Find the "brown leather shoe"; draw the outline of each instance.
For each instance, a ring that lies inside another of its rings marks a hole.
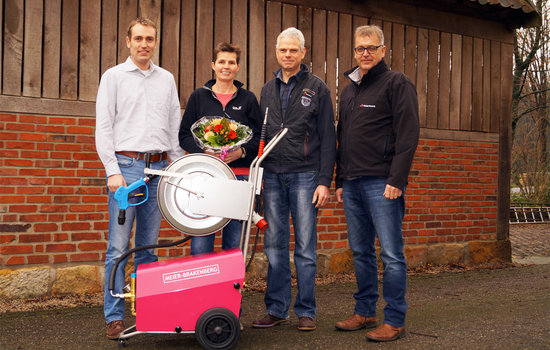
[[[253,322],[252,325],[253,328],[266,328],[273,327],[280,324],[288,324],[289,320],[288,319],[280,318],[273,316],[269,314],[267,314],[262,318]]]
[[[365,328],[374,328],[377,326],[377,322],[376,317],[364,317],[357,314],[353,314],[352,316],[347,319],[343,321],[336,322],[335,327],[340,330],[347,331],[352,331],[359,330]]]
[[[108,324],[107,323],[106,334],[108,339],[115,340],[119,338],[122,331],[124,331],[125,327],[123,321],[119,320],[115,320],[117,321],[113,321]]]
[[[396,340],[405,336],[406,334],[405,327],[395,327],[384,323],[375,330],[367,333],[366,338],[371,341],[384,342]]]
[[[313,319],[309,317],[299,317],[298,329],[302,331],[312,331],[316,329],[316,325]]]

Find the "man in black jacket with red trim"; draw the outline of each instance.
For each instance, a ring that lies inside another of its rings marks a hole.
[[[376,305],[378,299],[376,247],[375,240],[377,235],[381,246],[380,255],[384,267],[383,284],[383,296],[387,304],[384,310],[384,320],[381,326],[367,334],[367,339],[375,341],[389,341],[399,339],[405,335],[406,299],[406,264],[403,252],[402,223],[405,208],[404,195],[407,179],[419,138],[418,102],[414,85],[403,73],[389,70],[384,60],[385,50],[383,33],[378,26],[363,26],[357,28],[355,34],[355,59],[358,66],[344,74],[352,81],[343,89],[340,99],[340,114],[337,132],[338,143],[337,162],[336,195],[339,202],[343,202],[348,230],[348,238],[353,254],[358,290],[354,295],[356,302],[354,313],[349,319],[335,323],[337,329],[349,331],[377,327]]]

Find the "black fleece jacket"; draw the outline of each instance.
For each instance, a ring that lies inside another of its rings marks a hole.
[[[267,171],[278,173],[289,173],[313,171],[318,171],[318,185],[325,185],[329,188],[333,177],[336,152],[336,138],[334,124],[334,116],[330,94],[330,90],[324,82],[308,70],[303,63],[299,72],[289,79],[295,79],[296,84],[291,93],[285,115],[282,115],[280,95],[280,86],[281,82],[277,76],[279,71],[275,72],[275,78],[266,83],[261,92],[260,102],[262,112],[269,106],[267,124],[267,138],[268,142],[282,128],[288,128],[288,133],[272,151],[262,164]]]
[[[358,81],[359,76],[358,66],[344,73],[352,82],[344,87],[340,97],[339,120],[337,130],[338,144],[336,182],[336,188],[342,187],[342,180],[364,176],[387,177],[387,184],[400,189],[404,189],[418,143],[419,133],[418,104],[415,86],[403,73],[389,70],[384,60],[383,60],[372,68]]]
[[[202,88],[197,89],[191,94],[184,112],[179,131],[179,142],[181,147],[189,153],[205,153],[202,149],[198,147],[194,139],[190,128],[196,121],[205,116],[218,117],[225,117],[250,127],[253,132],[253,136],[251,140],[243,146],[246,151],[246,155],[244,159],[239,159],[228,164],[232,167],[249,167],[253,159],[257,156],[262,122],[263,122],[259,107],[258,101],[253,93],[242,88],[243,84],[235,79],[234,84],[237,88],[237,90],[224,109],[211,87],[215,84],[216,80],[212,79],[207,82]]]

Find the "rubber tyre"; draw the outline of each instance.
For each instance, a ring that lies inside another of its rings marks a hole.
[[[196,337],[199,343],[203,348],[208,350],[231,349],[237,343],[240,333],[240,324],[238,319],[233,312],[224,308],[212,308],[203,313],[199,318],[196,324],[195,331]]]

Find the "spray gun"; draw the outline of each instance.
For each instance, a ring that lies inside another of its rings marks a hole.
[[[157,175],[148,175],[143,178],[136,181],[128,186],[122,186],[117,189],[113,198],[117,201],[119,208],[118,224],[122,226],[125,222],[126,216],[126,209],[131,206],[137,206],[147,201],[148,197],[148,190],[147,183]],[[132,194],[130,193],[138,189],[143,186],[145,189],[144,193],[138,193]],[[150,154],[146,154],[146,168],[149,168],[150,164]],[[135,198],[145,196],[141,201],[139,201],[132,203],[128,200]]]

